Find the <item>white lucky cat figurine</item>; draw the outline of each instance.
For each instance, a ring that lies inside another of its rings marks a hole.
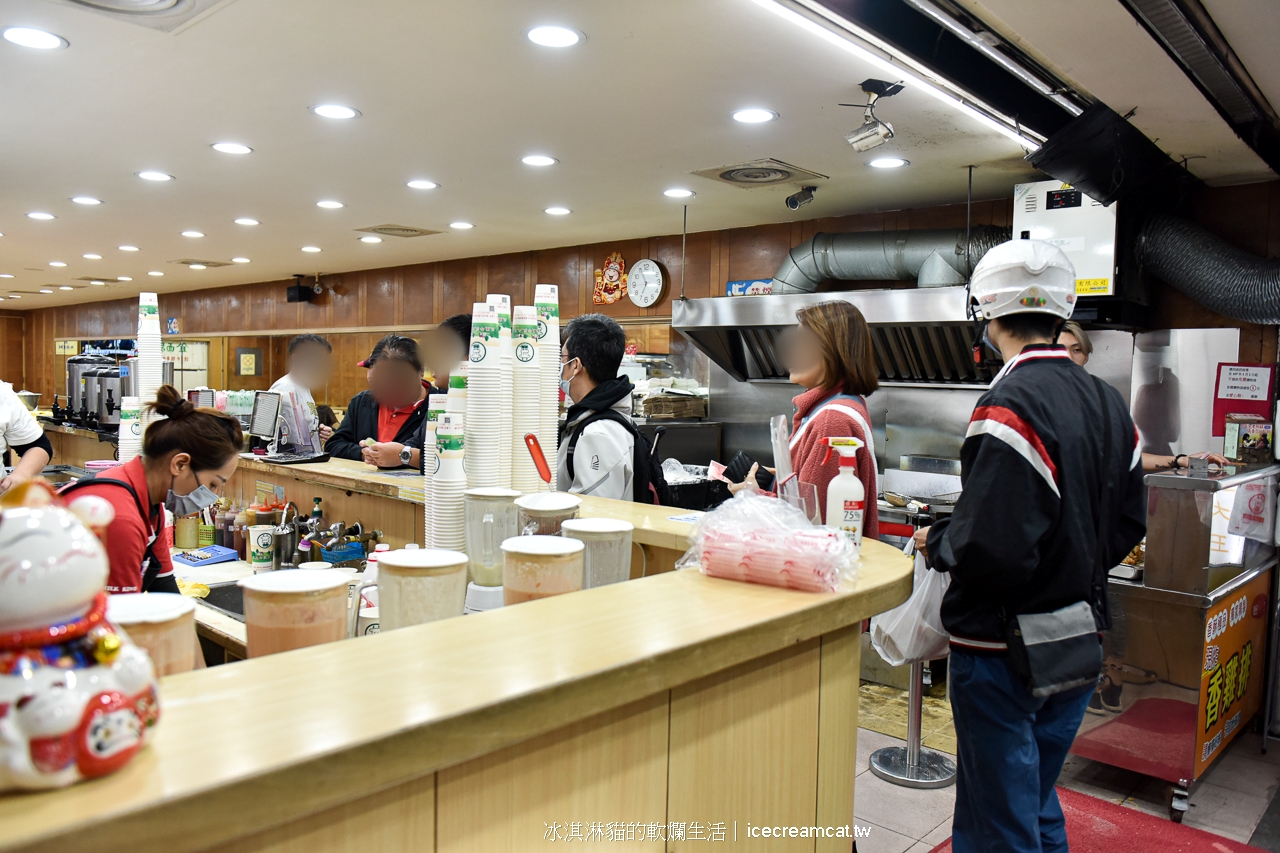
[[[91,495],[77,499],[66,509],[47,484],[39,481],[13,488],[0,499],[0,790],[54,788],[117,771],[141,749],[159,716],[157,681],[149,655],[106,619],[108,560],[100,542],[81,519],[103,530],[113,517],[110,503]]]

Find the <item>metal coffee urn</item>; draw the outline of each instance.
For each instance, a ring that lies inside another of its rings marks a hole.
[[[105,427],[118,426],[120,421],[121,385],[121,372],[119,367],[100,368],[98,378],[98,396],[97,419],[99,427]]]
[[[67,379],[66,392],[68,399],[68,407],[71,419],[80,421],[83,417],[87,419],[89,411],[85,406],[85,397],[86,389],[82,378],[85,371],[90,369],[114,365],[114,360],[105,356],[87,355],[75,355],[66,360]]]
[[[138,364],[139,360],[137,356],[126,359],[120,366],[120,394],[124,396],[138,396]],[[162,363],[162,384],[172,385],[174,381],[174,363],[165,359]],[[144,405],[150,401],[139,400],[140,405]]]

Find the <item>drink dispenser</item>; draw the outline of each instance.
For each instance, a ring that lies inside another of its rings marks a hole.
[[[67,358],[66,365],[67,377],[66,392],[68,399],[67,405],[72,418],[79,418],[85,401],[85,386],[83,380],[83,373],[90,369],[114,365],[113,360],[105,356],[85,355],[78,355]]]
[[[100,368],[97,376],[98,390],[97,420],[100,427],[118,426],[120,422],[121,384],[121,372],[119,367]]]

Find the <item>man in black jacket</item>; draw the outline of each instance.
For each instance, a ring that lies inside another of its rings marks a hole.
[[[348,405],[345,417],[326,444],[326,449],[332,456],[366,462],[386,468],[411,465],[413,460],[405,457],[406,443],[415,435],[426,416],[428,387],[422,379],[424,369],[418,347],[414,339],[392,334],[380,340],[363,364],[369,371],[369,389],[354,396]],[[377,447],[398,446],[395,453],[375,455],[363,444],[370,440]]]
[[[950,585],[942,605],[942,622],[951,635],[950,677],[959,766],[952,846],[956,853],[1067,850],[1063,814],[1053,787],[1094,688],[1092,631],[1109,628],[1104,571],[1120,562],[1145,532],[1138,433],[1117,390],[1099,384],[1054,340],[1075,304],[1075,275],[1069,259],[1056,247],[1039,241],[1019,240],[997,246],[982,259],[973,275],[970,292],[985,325],[983,339],[1006,363],[974,410],[961,452],[964,489],[952,516],[919,535],[934,570],[950,573]],[[1014,616],[1056,612],[1082,602],[1092,608],[1093,623],[1076,636],[1090,682],[1038,696],[1011,664],[1007,641]],[[1107,540],[1099,542],[1100,521]]]

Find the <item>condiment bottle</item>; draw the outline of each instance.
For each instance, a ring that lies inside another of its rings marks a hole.
[[[244,560],[246,555],[244,538],[245,532],[249,524],[247,509],[241,509],[235,517],[233,532],[233,543],[239,559]]]
[[[852,540],[855,550],[855,555],[860,554],[865,507],[865,489],[857,474],[856,450],[864,445],[860,440],[852,437],[830,437],[825,440],[829,448],[823,461],[824,465],[834,451],[839,454],[839,472],[828,484],[826,499],[826,526],[844,531]]]

